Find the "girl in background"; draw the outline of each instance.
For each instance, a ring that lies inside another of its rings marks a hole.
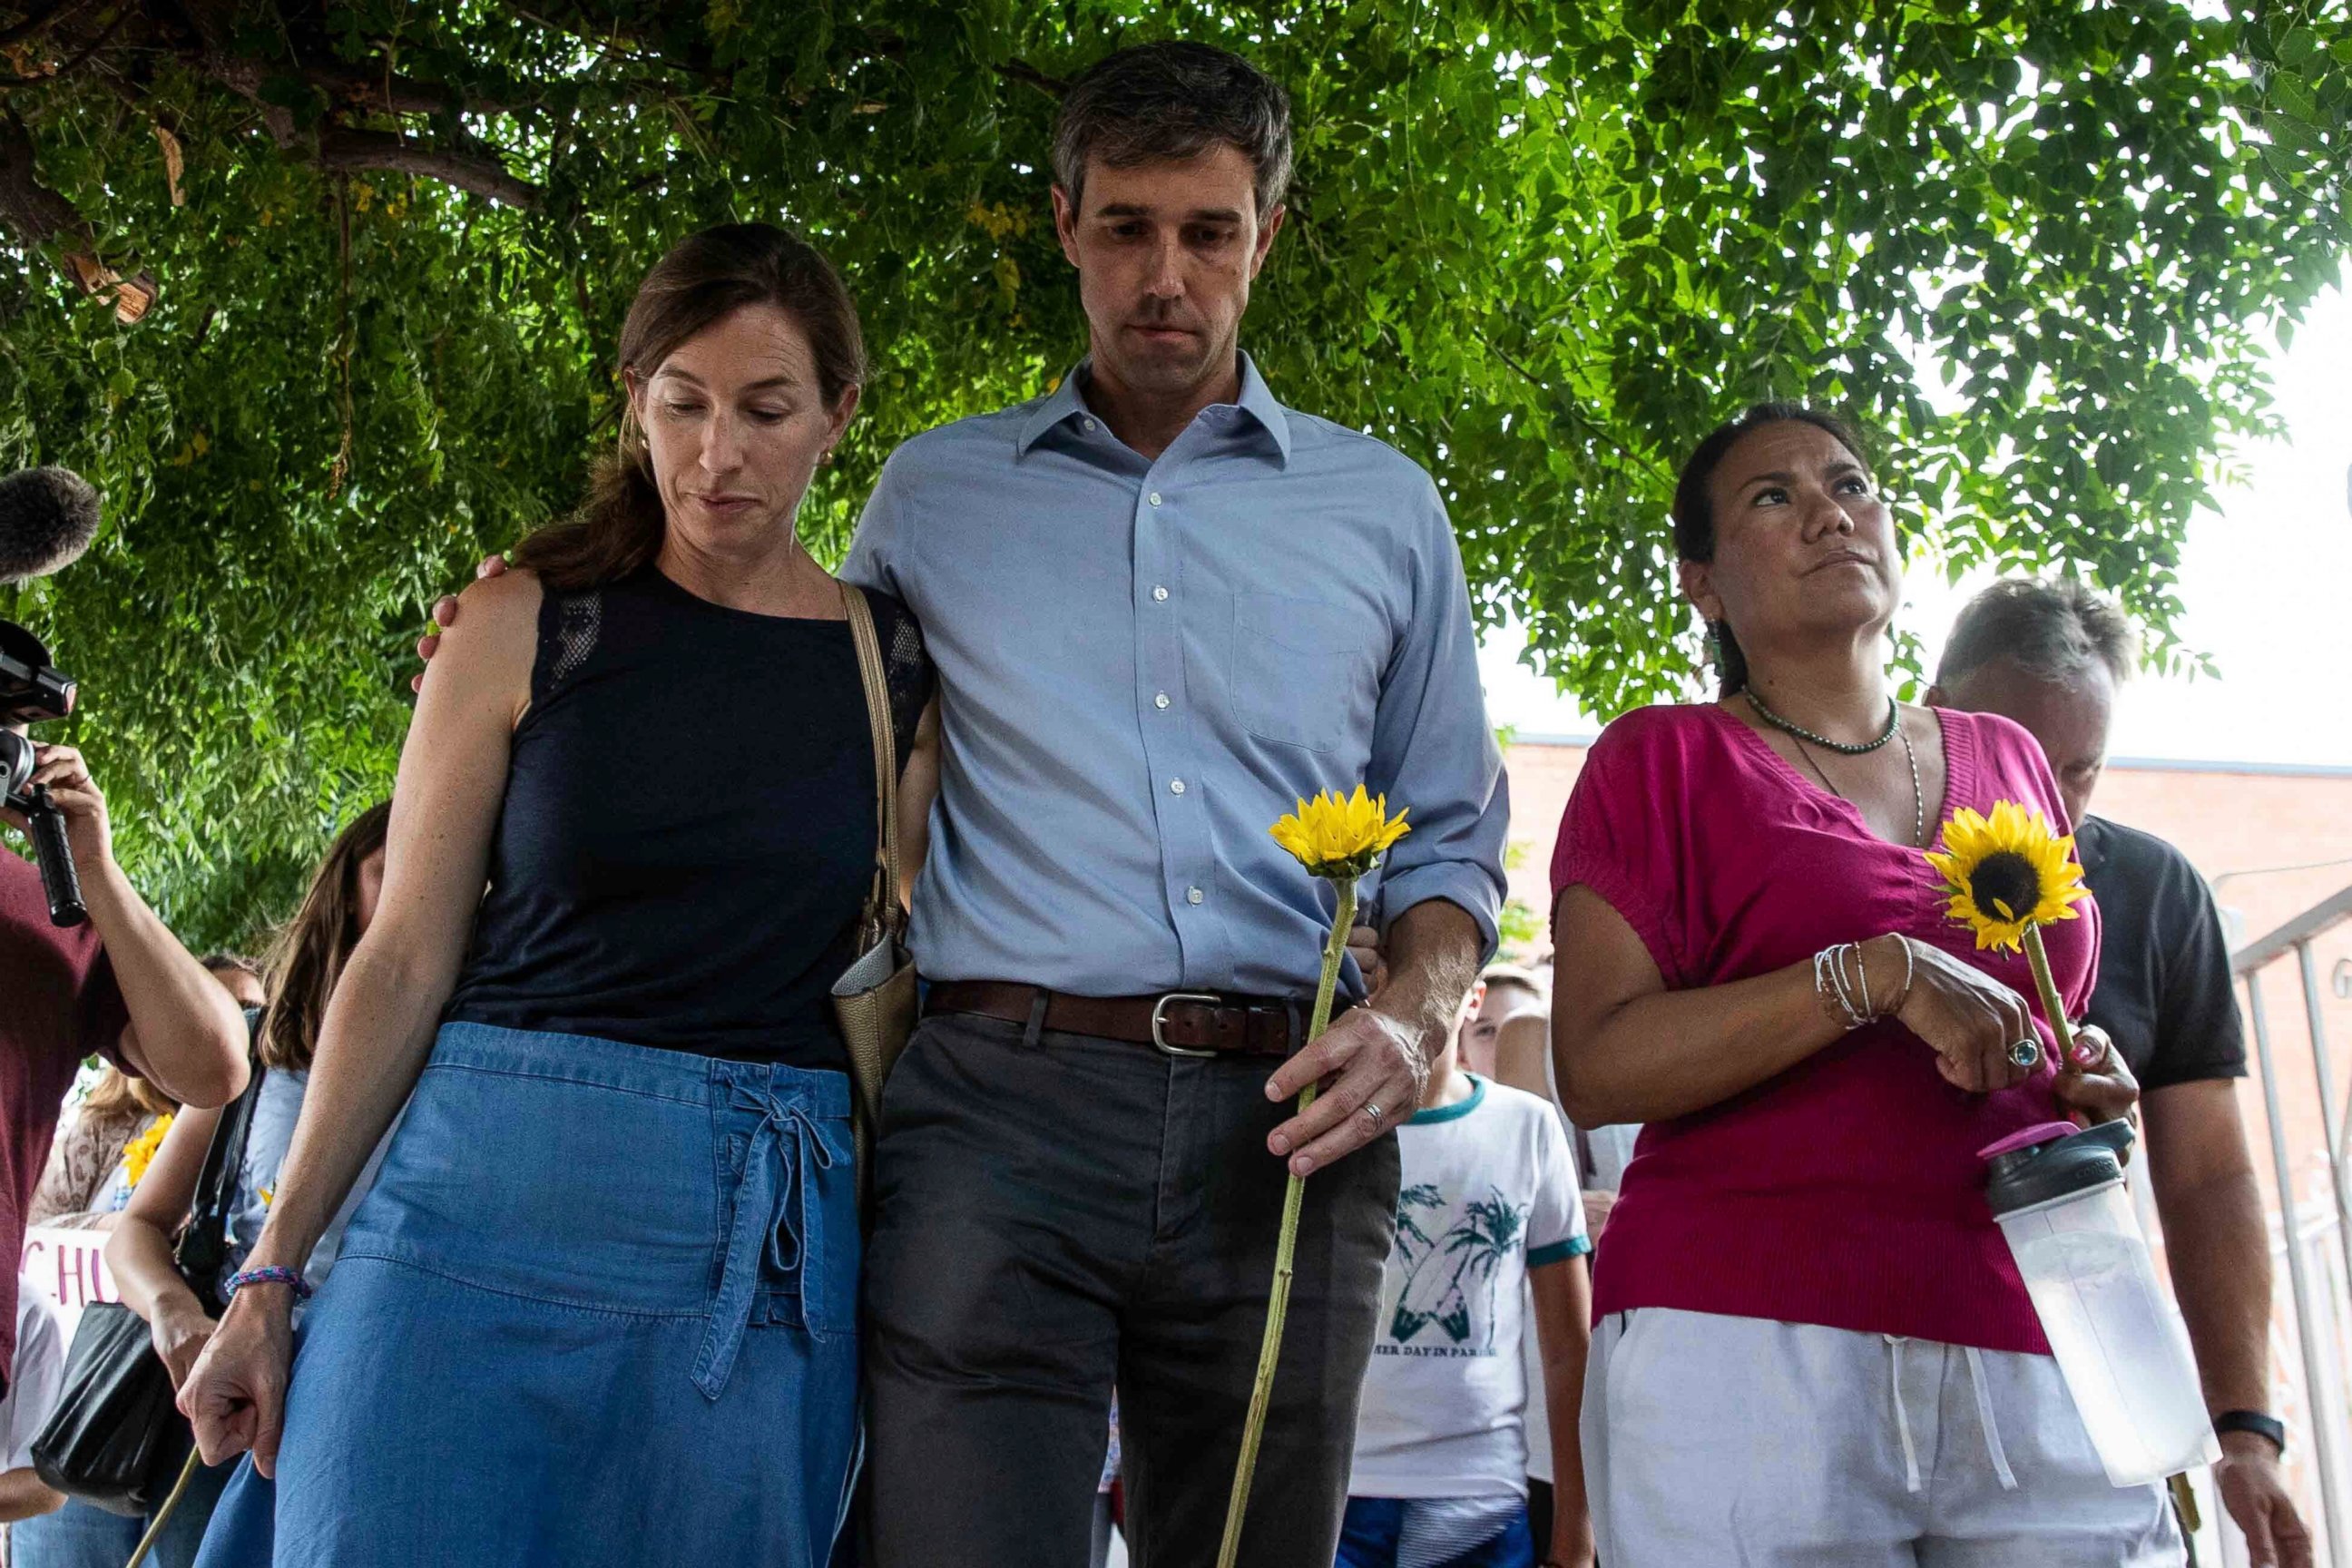
[[[297,911],[273,945],[257,1045],[261,1075],[234,1201],[223,1277],[239,1267],[263,1226],[303,1096],[326,1002],[350,954],[372,920],[381,885],[389,805],[381,804],[362,813],[335,839]],[[125,1303],[149,1323],[156,1350],[178,1386],[216,1326],[209,1305],[180,1277],[172,1252],[188,1215],[221,1110],[194,1110],[178,1113],[113,1228],[106,1258]],[[16,1527],[14,1568],[121,1568],[152,1521],[118,1516],[75,1500],[53,1515]],[[147,1560],[157,1568],[190,1568],[234,1465],[200,1468]],[[309,1278],[315,1283],[331,1268],[343,1215],[340,1215],[310,1260]],[[256,1511],[266,1532],[268,1496],[264,1487]]]

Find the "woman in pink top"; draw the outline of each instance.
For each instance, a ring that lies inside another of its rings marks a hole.
[[[2071,1565],[2179,1563],[2183,1549],[2158,1489],[2107,1483],[1982,1195],[1979,1149],[2076,1104],[2095,1116],[2120,1113],[2136,1092],[2116,1064],[2061,1081],[2021,959],[1974,950],[1972,933],[1948,920],[1924,853],[1953,810],[2011,799],[2065,820],[2046,762],[2025,731],[1996,717],[1901,706],[1889,691],[1885,635],[1901,597],[1898,542],[1855,439],[1838,421],[1790,405],[1761,405],[1710,436],[1684,468],[1674,506],[1682,587],[1716,637],[1725,678],[1718,703],[1640,710],[1612,723],[1592,749],[1568,808],[1556,851],[1554,1052],[1561,1100],[1578,1125],[1647,1122],[1596,1258],[1596,1331],[1582,1421],[1600,1559],[1612,1568],[1681,1568],[1717,1563]],[[2062,994],[2079,1010],[2095,976],[2099,917],[2086,906],[2045,933]]]

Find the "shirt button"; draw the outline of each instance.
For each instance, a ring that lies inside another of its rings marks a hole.
[[[1171,794],[1181,795],[1185,793],[1186,787],[1184,781],[1179,778],[1171,781],[1170,789]]]
[[[1165,602],[1169,596],[1169,591],[1165,586],[1156,586],[1152,590],[1152,598],[1158,602]]]
[[[1162,504],[1162,498],[1160,492],[1150,492],[1148,499],[1150,505],[1156,508]]]
[[[1083,421],[1083,428],[1089,433],[1093,433],[1097,428],[1097,422],[1091,418],[1087,418]]]
[[[1171,699],[1164,691],[1155,695],[1153,701],[1156,708],[1161,710],[1167,710],[1171,704]]]
[[[1202,903],[1205,896],[1203,890],[1197,887],[1189,888],[1186,895],[1188,903],[1194,905],[1199,905]]]

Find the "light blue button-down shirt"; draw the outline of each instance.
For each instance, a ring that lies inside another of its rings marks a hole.
[[[1482,697],[1464,569],[1439,493],[1422,468],[1378,439],[1280,406],[1244,355],[1239,404],[1206,407],[1155,461],[1129,448],[1085,405],[1083,365],[1047,397],[927,432],[891,456],[870,499],[842,575],[898,595],[918,616],[940,677],[944,760],[928,858],[913,892],[911,943],[927,979],[1007,979],[1090,996],[1185,990],[1311,995],[1333,900],[1267,833],[1297,797],[1364,784],[1410,810],[1412,829],[1362,892],[1390,921],[1413,903],[1444,898],[1475,917],[1491,953],[1503,892],[1507,793]]]

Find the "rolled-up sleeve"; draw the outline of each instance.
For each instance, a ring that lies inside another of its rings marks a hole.
[[[1412,593],[1410,616],[1382,679],[1367,773],[1370,789],[1388,797],[1391,810],[1409,806],[1412,831],[1390,851],[1381,881],[1380,906],[1384,927],[1414,904],[1443,898],[1472,916],[1481,932],[1483,963],[1498,946],[1500,912],[1507,887],[1504,861],[1508,818],[1508,789],[1499,748],[1489,724],[1477,665],[1477,648],[1465,573],[1442,500],[1424,476],[1417,505],[1423,521],[1408,534],[1407,574]]]

